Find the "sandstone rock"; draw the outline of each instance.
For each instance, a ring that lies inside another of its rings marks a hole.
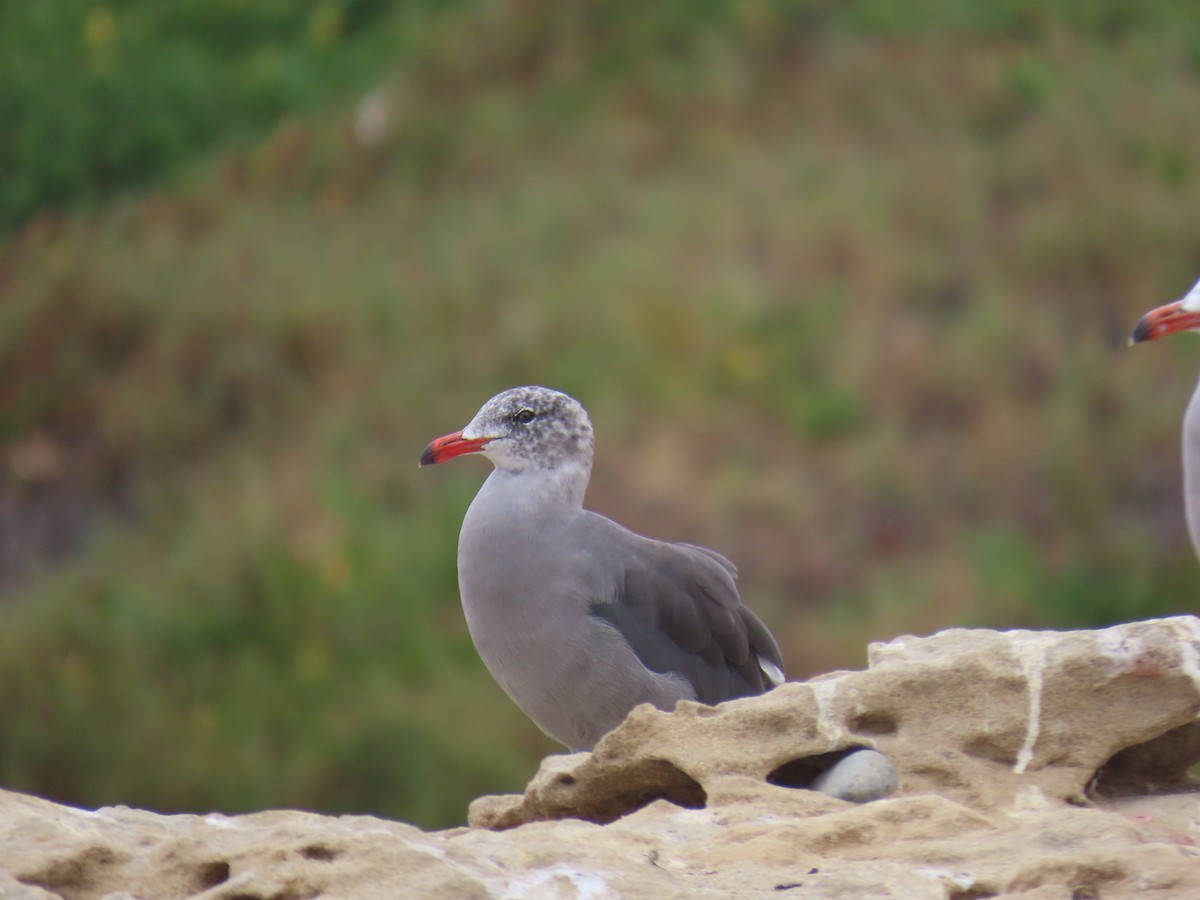
[[[1200,794],[1187,774],[1200,755],[1200,619],[1180,617],[1086,633],[956,631],[873,646],[867,671],[835,674],[715,708],[685,703],[671,715],[642,707],[589,754],[549,757],[523,797],[483,797],[471,806],[471,827],[434,833],[365,816],[336,818],[283,810],[244,816],[165,816],[119,807],[87,812],[0,790],[0,898],[149,898],[445,897],[581,897],[1026,898],[1200,897]],[[856,747],[872,747],[890,759],[900,776],[899,796],[859,806],[805,789],[837,760]]]
[[[500,829],[535,820],[575,816],[599,822],[611,821],[658,796],[686,807],[699,807],[726,776],[739,775],[786,787],[809,787],[835,758],[856,747],[871,747],[883,753],[898,770],[903,793],[933,792],[977,808],[1003,807],[1028,794],[1075,803],[1087,803],[1086,788],[1094,780],[1109,794],[1188,787],[1187,770],[1200,756],[1200,618],[1178,617],[1087,632],[949,630],[924,639],[905,637],[870,648],[869,668],[781,686],[766,696],[732,701],[715,708],[683,702],[672,714],[641,706],[589,754],[549,757],[522,797],[482,798],[472,805],[470,824]]]

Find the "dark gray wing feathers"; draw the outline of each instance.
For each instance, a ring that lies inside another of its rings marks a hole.
[[[700,701],[712,704],[736,697],[758,694],[774,686],[759,664],[759,656],[782,669],[781,657],[777,643],[761,620],[741,603],[735,583],[736,568],[721,555],[701,547],[656,541],[626,532],[629,539],[616,561],[622,571],[615,585],[616,596],[590,604],[589,613],[610,623],[621,633],[644,664],[654,672],[678,674],[689,681]]]

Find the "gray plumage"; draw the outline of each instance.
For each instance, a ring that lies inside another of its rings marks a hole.
[[[1182,454],[1183,464],[1185,517],[1194,552],[1200,558],[1200,384],[1198,384],[1191,397],[1185,411],[1182,433]]]
[[[1184,480],[1184,503],[1187,526],[1194,551],[1200,557],[1200,384],[1198,384],[1189,402],[1184,415],[1182,433],[1182,456]],[[1150,310],[1136,324],[1130,339],[1131,344],[1158,340],[1171,334],[1186,331],[1200,331],[1200,280],[1182,298]]]
[[[733,564],[717,553],[688,544],[656,541],[634,533],[582,506],[593,460],[593,429],[581,404],[565,394],[542,387],[520,387],[503,392],[486,403],[463,431],[433,441],[422,455],[422,464],[437,463],[464,453],[482,452],[495,466],[466,513],[460,536],[458,560],[460,590],[468,627],[480,655],[498,683],[544,732],[573,750],[587,750],[643,701],[668,711],[682,698],[710,704],[766,691],[784,679],[779,646],[761,620],[739,601]]]

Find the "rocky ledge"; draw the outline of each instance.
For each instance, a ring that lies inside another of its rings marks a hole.
[[[404,823],[283,811],[237,816],[160,815],[121,807],[84,811],[0,790],[0,898],[183,898],[300,900],[313,897],[538,898],[800,897],[805,898],[1039,898],[1200,897],[1200,791],[1188,771],[1200,762],[1200,618],[1176,617],[1088,632],[952,631],[873,646],[866,671],[836,673],[714,708],[684,703],[672,714],[640,707],[592,753],[549,757],[523,796],[482,797],[471,806],[468,827],[429,834]],[[858,806],[808,789],[832,763],[860,746],[883,752],[899,774],[899,790],[889,798]]]

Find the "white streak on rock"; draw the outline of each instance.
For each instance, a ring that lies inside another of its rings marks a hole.
[[[554,888],[562,888],[565,882],[575,889],[575,896],[581,900],[601,900],[615,895],[603,877],[598,874],[580,871],[564,865],[557,865],[544,870],[534,871],[511,882],[507,890],[501,895],[504,900],[523,900],[523,898],[541,898],[549,896],[565,896]]]
[[[818,733],[833,743],[843,740],[846,736],[846,731],[834,710],[834,703],[839,684],[838,678],[811,682],[810,684],[817,707],[818,712],[816,726]]]
[[[1012,771],[1016,774],[1024,773],[1033,756],[1033,752],[1040,733],[1041,709],[1045,663],[1045,646],[1041,636],[1027,635],[1013,648],[1026,674],[1029,705],[1026,736],[1018,755]]]
[[[914,871],[919,874],[947,884],[955,889],[955,893],[965,892],[976,886],[976,879],[968,873],[962,872],[954,872],[938,867],[925,865],[915,867]]]
[[[1176,617],[1167,620],[1173,632],[1179,635],[1180,666],[1196,687],[1197,693],[1200,693],[1200,621],[1195,617]]]

